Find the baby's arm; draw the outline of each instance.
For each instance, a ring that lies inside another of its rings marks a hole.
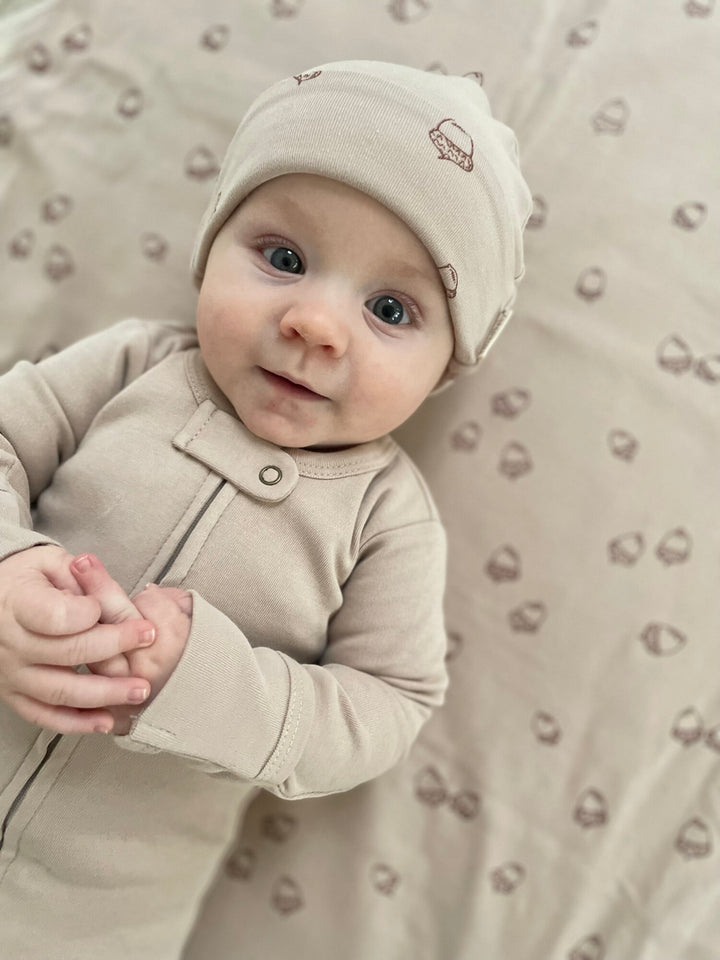
[[[127,321],[75,344],[37,365],[21,362],[0,379],[0,567],[2,571],[0,595],[0,696],[26,719],[64,733],[81,733],[112,726],[111,714],[99,707],[127,702],[127,692],[140,684],[129,675],[112,684],[109,678],[78,675],[74,668],[84,663],[106,659],[137,646],[138,624],[97,625],[100,612],[97,602],[83,597],[69,570],[70,557],[48,534],[34,530],[30,507],[52,483],[56,469],[74,452],[100,408],[131,381],[172,352],[193,345],[195,332],[175,325]],[[56,558],[50,568],[45,565],[49,556]]]
[[[137,690],[141,703],[149,692],[149,684],[136,676],[110,678],[76,673],[76,668],[88,662],[105,659],[153,643],[155,627],[146,618],[115,624],[98,624],[100,605],[91,597],[82,596],[69,567],[71,556],[58,546],[44,545],[21,551],[0,561],[0,697],[25,720],[64,733],[110,732],[113,719],[106,706],[131,702]]]
[[[444,664],[446,641],[442,615],[445,555],[443,534],[438,523],[415,523],[369,540],[343,591],[343,603],[329,623],[327,648],[319,663],[302,663],[277,648],[277,633],[271,630],[264,645],[259,637],[252,643],[239,625],[194,591],[191,627],[183,653],[161,691],[140,712],[128,736],[117,738],[119,747],[168,752],[213,775],[228,776],[259,785],[283,797],[296,798],[346,790],[389,769],[405,755],[431,711],[441,703],[447,680]]]

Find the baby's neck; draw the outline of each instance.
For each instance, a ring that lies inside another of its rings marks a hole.
[[[334,446],[316,445],[309,446],[303,449],[311,450],[318,452],[336,452],[341,451],[347,449],[351,446],[356,446],[352,444],[347,445]]]

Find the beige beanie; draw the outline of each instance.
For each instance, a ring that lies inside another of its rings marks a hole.
[[[312,173],[338,180],[374,197],[401,218],[424,244],[437,266],[447,293],[455,340],[454,352],[442,385],[461,372],[474,370],[511,315],[518,282],[524,273],[522,233],[531,212],[531,195],[519,169],[517,143],[512,130],[492,117],[487,97],[475,79],[442,75],[395,64],[365,61],[346,61],[323,65],[274,84],[254,101],[242,121],[225,155],[213,196],[201,223],[191,263],[196,283],[201,283],[212,241],[229,216],[252,190],[267,181],[286,173]]]

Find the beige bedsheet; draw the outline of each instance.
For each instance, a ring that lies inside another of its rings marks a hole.
[[[527,273],[514,320],[479,374],[432,400],[398,435],[427,475],[449,530],[449,699],[400,769],[348,795],[291,804],[267,797],[256,801],[201,916],[185,960],[716,960],[720,955],[720,509],[720,370],[719,269],[720,13],[714,0],[245,0],[101,3],[97,0],[0,0],[0,369],[22,355],[34,358],[125,315],[193,317],[195,295],[187,269],[194,229],[235,123],[254,94],[279,77],[327,60],[354,57],[394,60],[433,70],[480,74],[498,116],[515,127],[536,206],[527,233]]]

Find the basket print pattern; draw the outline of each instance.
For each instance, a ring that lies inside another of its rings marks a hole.
[[[465,172],[471,172],[473,168],[473,156],[474,146],[472,138],[454,119],[448,118],[443,120],[429,131],[430,139],[438,151],[439,159],[448,160],[456,165]]]
[[[712,0],[575,5],[546,5],[540,46],[534,4],[515,4],[511,22],[501,1],[461,6],[425,0],[332,4],[274,0],[242,5],[225,0],[158,22],[151,3],[81,4],[36,4],[13,36],[13,16],[3,18],[4,65],[11,94],[0,106],[0,270],[3,299],[0,363],[39,358],[126,315],[195,319],[187,267],[195,231],[239,115],[254,94],[281,76],[301,89],[323,79],[299,72],[365,47],[374,56],[460,75],[476,70],[499,116],[516,129],[535,206],[525,234],[527,272],[509,332],[477,373],[430,402],[426,418],[400,438],[423,473],[448,524],[448,697],[402,766],[348,795],[286,802],[264,793],[251,805],[182,960],[312,960],[337,956],[347,960],[636,960],[649,952],[663,960],[715,960],[720,954],[720,818],[715,800],[720,776],[719,619],[717,600],[720,346],[716,251],[720,197],[712,165],[720,71],[720,2]],[[480,170],[480,137],[450,107],[419,128],[417,149],[438,177],[428,204],[442,205],[442,179]],[[437,261],[450,298],[468,285],[448,256]]]

